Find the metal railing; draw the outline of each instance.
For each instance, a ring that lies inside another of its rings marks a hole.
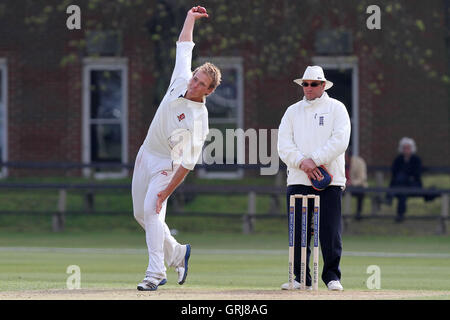
[[[275,208],[281,207],[278,197],[285,194],[287,188],[277,179],[275,185],[268,186],[248,185],[206,185],[182,184],[176,191],[173,198],[176,209],[171,212],[172,215],[183,214],[184,210],[178,199],[184,195],[213,194],[228,195],[232,194],[241,195],[247,195],[248,199],[247,212],[239,214],[190,212],[191,215],[225,216],[242,219],[243,224],[242,229],[245,234],[253,232],[255,219],[261,219],[286,216],[281,212],[275,212]],[[344,221],[351,216],[351,194],[356,192],[368,194],[372,200],[372,214],[366,218],[381,218],[377,213],[380,208],[380,196],[389,192],[396,194],[401,193],[411,196],[422,196],[426,195],[440,197],[442,202],[440,216],[428,215],[420,217],[408,217],[408,219],[424,218],[425,219],[437,219],[439,232],[443,234],[447,233],[447,222],[449,215],[449,200],[450,190],[442,189],[425,189],[397,188],[393,189],[384,187],[384,175],[390,172],[390,167],[384,166],[368,166],[368,172],[374,174],[376,186],[370,188],[348,187],[344,195],[343,217]],[[58,190],[58,199],[57,208],[52,214],[52,224],[54,232],[64,230],[64,217],[67,212],[67,192],[77,190],[85,193],[85,201],[88,212],[94,212],[94,197],[97,192],[108,190],[131,190],[130,184],[81,183],[76,184],[54,183],[9,183],[0,181],[0,189],[20,189],[24,190],[35,189]],[[133,169],[134,164],[116,163],[89,163],[51,162],[0,162],[0,166],[17,169],[44,170],[63,170],[67,171],[78,169]],[[205,165],[199,164],[195,169],[206,168],[210,170],[233,169],[258,170],[271,165],[249,164]],[[273,198],[270,212],[263,214],[256,214],[256,195],[269,195]],[[431,174],[442,173],[450,173],[450,167],[424,167],[422,172]],[[284,163],[280,162],[280,175],[284,174],[286,167]],[[5,211],[0,211],[0,213],[12,213]],[[82,211],[70,213],[82,213]],[[117,212],[108,212],[112,214]]]
[[[237,213],[221,213],[189,212],[190,216],[206,216],[238,218],[242,219],[242,232],[247,233],[253,233],[255,219],[280,218],[285,218],[285,213],[280,210],[274,211],[273,207],[281,208],[278,197],[286,194],[286,186],[260,185],[208,185],[182,184],[175,192],[172,198],[176,199],[180,196],[193,195],[247,195],[248,199],[247,212]],[[62,231],[64,227],[65,216],[67,212],[67,192],[72,191],[83,191],[93,207],[95,193],[107,190],[126,190],[131,193],[131,185],[127,183],[123,184],[80,183],[74,184],[52,183],[0,183],[0,189],[29,190],[55,190],[59,193],[55,211],[49,212],[52,216],[52,228],[54,232]],[[344,194],[343,219],[347,219],[352,216],[350,203],[351,193],[362,193],[370,195],[374,204],[376,197],[387,193],[396,194],[404,194],[408,196],[433,196],[441,198],[441,211],[439,215],[414,216],[408,217],[408,219],[436,219],[440,234],[446,234],[448,229],[450,189],[393,188],[377,187],[368,188],[354,187],[348,187]],[[270,212],[264,213],[256,213],[257,195],[269,195],[276,201],[275,206],[271,206]],[[187,215],[180,203],[176,203],[170,215]],[[369,219],[382,217],[373,213],[365,218]],[[13,213],[8,211],[0,211],[0,214]],[[69,213],[84,213],[87,211],[77,211]],[[108,214],[113,214],[118,212],[101,212]],[[94,208],[90,208],[90,212],[95,212]]]
[[[44,169],[65,170],[86,169],[84,168],[97,169],[134,169],[134,163],[101,162],[82,163],[68,162],[42,162],[20,161],[8,161],[6,162],[0,162],[0,168],[3,167],[18,169],[28,169],[35,170]],[[211,170],[232,169],[239,169],[256,170],[262,168],[266,168],[270,167],[270,164],[265,165],[259,164],[197,164],[195,169],[206,168]],[[439,173],[450,174],[450,167],[446,166],[425,166],[421,169],[423,173],[435,174]],[[369,173],[381,172],[382,174],[391,172],[391,166],[366,166]],[[279,170],[286,170],[286,165],[280,161],[279,166]]]

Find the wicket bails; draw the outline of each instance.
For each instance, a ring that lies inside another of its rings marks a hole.
[[[294,257],[295,235],[295,199],[302,199],[301,224],[301,253],[300,276],[300,289],[305,290],[306,288],[306,276],[307,266],[306,262],[307,248],[307,236],[308,214],[308,199],[314,199],[313,227],[314,231],[313,267],[313,285],[312,283],[313,290],[318,290],[319,264],[319,234],[320,200],[320,196],[316,195],[300,195],[298,194],[290,196],[289,221],[289,274],[288,278],[289,284],[289,289],[294,289]]]

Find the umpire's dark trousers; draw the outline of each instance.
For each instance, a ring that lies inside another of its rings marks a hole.
[[[317,191],[310,186],[302,185],[290,185],[287,189],[287,207],[289,212],[290,195],[299,194],[305,195],[312,194],[320,196],[320,216],[319,227],[320,243],[323,260],[322,280],[327,285],[331,280],[341,280],[341,272],[339,267],[342,251],[342,245],[341,234],[342,230],[341,221],[341,204],[342,188],[338,186],[330,186],[322,191]],[[301,246],[301,210],[302,204],[301,199],[296,199],[295,222],[295,238],[294,261],[294,268],[295,280],[300,282]],[[311,252],[310,246],[311,238],[311,225],[314,206],[313,199],[309,199],[308,205],[307,252],[307,264],[306,285],[311,287],[311,274],[309,264]]]

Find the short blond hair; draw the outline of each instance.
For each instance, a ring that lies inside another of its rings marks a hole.
[[[211,79],[211,83],[209,88],[215,89],[216,88],[220,85],[221,81],[221,72],[219,68],[213,64],[208,62],[207,62],[202,65],[196,68],[193,73],[195,75],[198,71],[202,71],[208,75]]]

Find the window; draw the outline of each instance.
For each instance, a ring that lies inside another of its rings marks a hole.
[[[357,58],[344,56],[336,56],[334,57],[315,57],[312,59],[314,64],[320,66],[324,69],[325,77],[334,83],[334,86],[326,91],[330,96],[344,103],[347,108],[351,122],[351,136],[349,145],[349,149],[352,150],[353,155],[359,155],[359,110],[358,65]]]
[[[128,162],[128,154],[127,149],[128,141],[127,118],[128,109],[127,68],[127,60],[123,58],[86,58],[84,62],[83,87],[83,163],[103,163],[124,164]],[[94,174],[96,178],[122,177],[128,175],[128,170],[123,168],[114,168],[96,168]],[[88,176],[92,174],[92,169],[84,169],[84,175]]]
[[[234,141],[234,152],[226,152],[226,144],[225,140],[226,134],[226,129],[243,129],[243,75],[242,58],[238,57],[221,57],[219,58],[200,58],[198,62],[201,64],[207,61],[212,63],[221,69],[222,77],[222,81],[220,86],[207,98],[206,105],[208,110],[209,120],[210,135],[205,143],[205,146],[212,142],[211,134],[212,129],[220,130],[224,139],[223,143],[224,147],[223,154],[224,155],[223,164],[232,163],[237,164],[236,158],[237,152],[237,147],[241,148],[244,146],[237,146],[237,140]],[[235,169],[219,170],[216,168],[210,168],[206,167],[198,170],[199,177],[204,178],[219,178],[230,179],[243,177],[244,169]],[[233,155],[234,153],[234,158],[230,159]]]
[[[7,137],[8,133],[7,118],[7,103],[8,101],[7,96],[8,92],[7,87],[8,78],[7,73],[7,66],[6,59],[0,59],[0,162],[7,162]],[[0,177],[5,177],[7,174],[7,167],[0,167]]]

